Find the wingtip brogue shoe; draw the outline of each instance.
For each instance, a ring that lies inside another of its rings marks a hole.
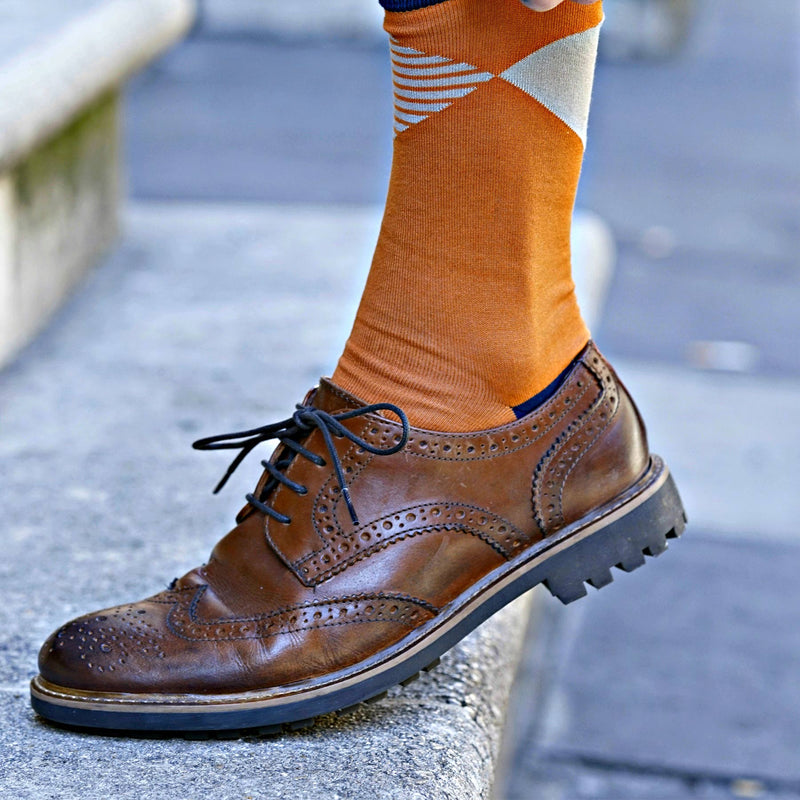
[[[40,675],[32,681],[32,705],[43,718],[70,725],[126,731],[269,730],[368,700],[419,671],[504,605],[540,582],[566,603],[586,594],[586,581],[598,588],[611,581],[611,567],[633,570],[684,530],[685,516],[674,482],[661,458],[650,454],[640,415],[613,370],[590,342],[554,396],[523,418],[498,428],[472,433],[440,433],[410,428],[401,410],[389,404],[366,406],[325,379],[287,421],[201,441],[198,448],[238,451],[228,475],[253,448],[270,437],[280,442],[234,528],[215,548],[208,562],[150,599],[84,616],[58,629],[41,649]]]

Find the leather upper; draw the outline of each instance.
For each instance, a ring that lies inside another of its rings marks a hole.
[[[237,526],[217,544],[207,564],[188,573],[168,590],[142,602],[101,611],[66,624],[52,635],[40,652],[40,670],[46,681],[69,688],[102,691],[223,693],[287,685],[350,666],[391,645],[434,616],[480,578],[564,526],[582,518],[631,487],[645,471],[649,458],[645,433],[637,411],[614,372],[590,342],[556,394],[539,409],[510,424],[482,432],[451,434],[412,429],[406,446],[395,455],[373,455],[344,437],[333,439],[360,522],[356,526],[348,514],[330,463],[320,467],[298,454],[285,470],[286,476],[308,490],[302,495],[283,485],[272,490],[265,502],[292,521],[280,523],[249,505],[239,514]],[[343,423],[367,443],[383,447],[402,436],[401,425],[379,414],[368,414]],[[313,405],[332,414],[363,405],[325,379],[311,397]],[[311,452],[326,455],[321,433],[314,429],[302,444]]]

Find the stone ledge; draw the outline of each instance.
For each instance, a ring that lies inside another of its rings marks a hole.
[[[0,380],[6,434],[0,439],[0,502],[7,516],[9,601],[0,613],[10,656],[0,668],[0,756],[8,766],[10,796],[51,796],[80,800],[90,785],[96,795],[129,800],[158,797],[375,800],[483,800],[491,797],[508,700],[531,609],[545,597],[542,589],[515,601],[443,657],[440,665],[406,688],[394,688],[384,700],[340,717],[326,715],[315,728],[275,739],[208,742],[126,740],[69,733],[38,723],[29,707],[25,680],[33,674],[36,649],[53,628],[79,613],[147,594],[200,559],[230,522],[224,505],[239,507],[234,495],[224,502],[203,500],[228,460],[224,457],[196,458],[187,443],[199,435],[283,417],[298,395],[331,366],[347,334],[380,223],[380,208],[220,206],[163,203],[131,206],[126,213],[127,233],[119,250],[84,286],[51,329]],[[579,214],[575,232],[576,253],[598,256],[598,224]],[[598,291],[599,282],[587,280],[584,292]],[[51,502],[53,485],[60,487],[58,504]]]
[[[78,0],[72,5],[43,0],[15,6],[7,27],[18,34],[16,40],[6,32],[0,43],[6,46],[0,53],[0,365],[12,357],[44,323],[90,266],[107,250],[117,235],[122,176],[119,148],[119,93],[122,82],[184,34],[193,18],[193,0]]]
[[[114,88],[173,43],[187,30],[193,19],[193,0],[111,0],[93,7],[41,41],[13,54],[10,60],[0,59],[0,172],[7,170],[69,123],[78,114]]]
[[[30,153],[11,170],[0,174],[0,364],[17,350],[35,333],[92,264],[110,247],[118,232],[118,215],[120,188],[118,129],[118,97],[110,93],[75,118],[54,138]]]
[[[408,686],[394,688],[380,701],[363,705],[346,714],[323,716],[313,728],[272,738],[223,741],[148,740],[100,737],[51,728],[37,721],[28,706],[27,686],[10,686],[0,691],[0,749],[8,768],[4,797],[57,797],[61,800],[85,800],[87,786],[92,787],[92,797],[113,797],[119,800],[147,800],[151,798],[196,798],[286,800],[491,800],[500,739],[511,685],[522,647],[531,595],[509,605],[445,655],[439,665]],[[37,742],[34,757],[19,743]]]
[[[53,324],[0,380],[4,433],[0,441],[0,504],[6,513],[8,601],[0,612],[9,657],[0,666],[0,758],[7,766],[6,790],[9,797],[52,797],[80,800],[87,795],[132,800],[153,797],[282,800],[489,800],[509,695],[534,593],[505,608],[443,657],[440,665],[409,686],[393,688],[388,697],[343,716],[325,715],[315,728],[274,739],[208,742],[131,740],[70,733],[41,724],[30,710],[25,682],[34,673],[36,649],[52,629],[78,613],[149,594],[203,558],[229,522],[259,470],[255,457],[224,497],[212,500],[209,492],[229,460],[223,455],[198,456],[188,445],[198,435],[278,419],[333,362],[345,338],[380,222],[380,209],[236,206],[227,208],[164,203],[127,208],[127,232],[113,256],[83,286]]]

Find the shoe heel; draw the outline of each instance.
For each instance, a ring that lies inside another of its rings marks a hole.
[[[672,476],[668,475],[662,486],[645,501],[600,529],[563,550],[548,561],[547,577],[542,581],[550,593],[566,604],[587,595],[586,583],[598,589],[613,581],[612,566],[626,572],[631,572],[646,563],[646,556],[656,557],[668,549],[668,540],[679,537],[685,529],[686,518],[682,503]]]

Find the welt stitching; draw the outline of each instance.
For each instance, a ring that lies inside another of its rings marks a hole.
[[[573,382],[577,368],[570,375],[559,388],[553,396],[546,401],[545,406],[553,402],[569,389]],[[327,384],[326,390],[349,405],[357,400],[341,390],[333,384]],[[591,371],[586,363],[592,352],[596,352],[595,346],[591,342],[582,357],[575,364],[576,368],[581,366],[588,371]],[[506,432],[518,427],[521,420],[515,420],[492,430],[499,432]],[[467,440],[474,437],[477,432],[457,433],[447,434],[450,438]],[[370,415],[382,423],[395,427],[399,427],[389,419],[375,415]],[[565,409],[559,417],[555,419],[553,424],[562,418],[570,409]],[[546,433],[546,429],[527,444],[537,440]],[[424,433],[437,434],[436,431],[419,430]],[[505,452],[513,452],[526,446],[526,445]],[[428,458],[436,457],[420,454],[419,457]],[[583,396],[586,389],[575,400]],[[441,460],[462,460],[446,458]],[[476,458],[471,460],[481,460]]]
[[[492,455],[459,458],[435,456],[421,453],[409,452],[411,456],[433,460],[446,461],[472,461],[489,460],[524,449],[539,440],[564,418],[585,394],[588,390],[588,386],[584,386],[581,392],[575,396],[575,402],[566,407],[560,414],[553,418],[549,418],[549,423],[535,436],[527,440],[524,444],[502,450]],[[546,406],[556,401],[573,386],[574,381],[570,379],[564,382],[555,394],[545,404],[539,411],[541,412]],[[498,433],[509,432],[519,427],[528,427],[520,424],[521,420],[516,420],[492,430]],[[481,432],[447,434],[447,438],[465,441],[476,438]],[[392,428],[399,427],[390,420],[374,415],[378,422]],[[582,359],[575,365],[592,372]],[[349,398],[332,388],[332,392],[345,401]],[[424,433],[441,436],[441,432],[431,431],[420,431]],[[574,371],[570,378],[576,377]],[[546,416],[539,413],[538,418]]]
[[[556,448],[551,456],[549,460],[548,467],[555,461],[559,453],[561,453],[579,432],[583,429],[588,421],[593,418],[602,405],[607,401],[607,392],[601,375],[599,375],[590,370],[598,384],[599,388],[599,392],[598,396],[587,411],[580,418],[580,424],[573,429],[570,429],[567,436],[556,443]],[[559,522],[563,520],[563,504],[562,499],[564,483],[566,478],[565,476],[559,488],[557,512],[552,517]]]
[[[654,473],[645,483],[640,486],[636,485],[630,487],[628,491],[619,496],[610,506],[604,508],[603,514],[594,519],[599,519],[612,513],[618,509],[626,505],[629,500],[650,487],[658,479],[658,473]]]
[[[331,549],[330,542],[320,531],[317,524],[316,515],[320,497],[334,479],[333,473],[325,482],[318,492],[313,505],[312,522],[314,529],[322,543],[322,546],[291,563],[295,566],[302,564],[309,558]],[[374,455],[364,451],[366,458],[363,463],[352,475],[349,485],[352,486],[357,476],[372,462]],[[338,509],[340,502],[340,494],[332,505],[331,512],[334,524],[342,531],[342,526],[338,518]],[[343,460],[350,458],[354,460],[353,456],[358,448],[354,442],[345,454]],[[361,435],[370,423],[367,419],[360,430]]]
[[[582,390],[575,397],[574,402],[564,407],[560,414],[554,417],[549,417],[542,413],[533,419],[546,420],[540,431],[522,444],[515,447],[507,447],[500,450],[496,453],[473,457],[445,457],[419,453],[410,450],[408,454],[412,456],[432,460],[448,462],[467,462],[489,460],[520,451],[530,446],[541,439],[569,413],[587,393],[589,386],[585,385]],[[290,562],[292,567],[297,571],[311,559],[327,551],[332,550],[329,540],[320,532],[316,519],[316,514],[320,495],[325,491],[330,482],[330,477],[325,483],[322,490],[318,494],[313,507],[312,525],[316,534],[322,543],[322,546],[308,553],[300,559]],[[574,387],[577,368],[571,375],[571,380],[565,381],[553,397],[549,399],[540,412],[549,405],[556,403],[564,394]],[[402,541],[405,537],[395,538],[384,542],[382,546],[375,545],[359,553],[357,557],[345,561],[342,566],[347,566],[396,541]],[[520,421],[516,420],[494,430],[497,434],[510,431],[527,425],[520,426]],[[328,385],[327,390],[346,403],[352,402],[351,398],[332,385]],[[457,440],[466,441],[476,438],[474,433],[454,433],[446,437]],[[503,547],[479,534],[475,534],[488,543],[505,557],[510,557]],[[339,498],[331,510],[333,521],[341,531],[342,527],[338,519]],[[375,421],[391,429],[398,427],[391,420],[375,415]],[[350,483],[351,485],[373,459],[369,458],[354,473]],[[335,567],[326,572],[318,573],[319,576],[338,574],[338,569],[334,571]],[[591,372],[582,359],[575,365]],[[362,432],[372,423],[367,418],[362,427]],[[276,546],[268,532],[267,536],[272,546]],[[537,516],[537,522],[544,533],[544,529]],[[352,448],[347,452],[346,457],[352,453]],[[421,529],[420,533],[429,529]]]
[[[168,621],[171,632],[177,637],[189,641],[218,641],[253,640],[261,640],[273,637],[285,635],[302,631],[326,628],[345,625],[376,623],[393,623],[402,624],[411,627],[409,623],[403,620],[393,619],[364,619],[362,620],[351,620],[317,624],[268,633],[249,636],[227,636],[214,638],[209,640],[197,637],[193,637],[180,633],[174,629]]]
[[[532,484],[532,501],[534,508],[535,519],[543,534],[547,534],[544,520],[540,512],[540,506],[541,486],[540,479],[555,456],[572,437],[583,425],[588,417],[592,414],[602,396],[602,391],[588,408],[563,432],[542,457],[534,472]]]
[[[322,552],[328,547],[328,543],[318,528],[314,514],[312,512],[312,525],[314,531],[322,543],[322,546],[313,552],[318,553]],[[319,500],[320,494],[325,491],[334,478],[333,474],[326,480],[314,501],[313,510],[316,511]],[[338,518],[338,497],[331,510],[335,523],[341,528]],[[265,526],[265,530],[269,543],[275,548],[280,550],[269,533],[269,521]],[[289,488],[279,484],[276,488],[273,498],[276,502],[283,488]],[[345,452],[344,458],[348,458],[356,447],[356,443],[351,443],[351,447]],[[368,423],[369,422],[365,422],[362,428],[362,432]],[[296,562],[289,562],[293,564]]]
[[[350,404],[356,400],[356,399],[338,388],[338,387],[331,383],[326,383],[326,390],[333,394],[346,403]]]
[[[190,618],[194,618],[197,606],[200,600],[207,590],[209,586],[205,585],[200,587],[199,587],[192,600],[189,607],[189,614]],[[169,622],[169,616],[168,619]]]
[[[553,418],[548,418],[548,423],[533,437],[529,439],[523,444],[513,447],[507,447],[495,453],[482,456],[474,456],[457,458],[437,456],[410,451],[408,455],[425,459],[452,462],[461,462],[490,460],[525,449],[541,439],[571,411],[571,406],[576,404],[585,394],[588,387],[584,387],[582,391],[575,397],[575,403],[565,408],[560,414]],[[475,438],[475,434],[452,434],[449,438],[459,438],[467,440]],[[517,423],[509,423],[509,425],[495,430],[499,431],[521,426]],[[556,394],[553,399],[559,396]]]
[[[164,599],[155,599],[160,596],[157,595],[143,602],[150,602],[157,604],[173,605],[178,602],[180,602],[180,598]],[[190,587],[183,587],[179,589],[167,590],[171,593],[186,593],[193,590],[196,591],[198,587],[188,586]]]

